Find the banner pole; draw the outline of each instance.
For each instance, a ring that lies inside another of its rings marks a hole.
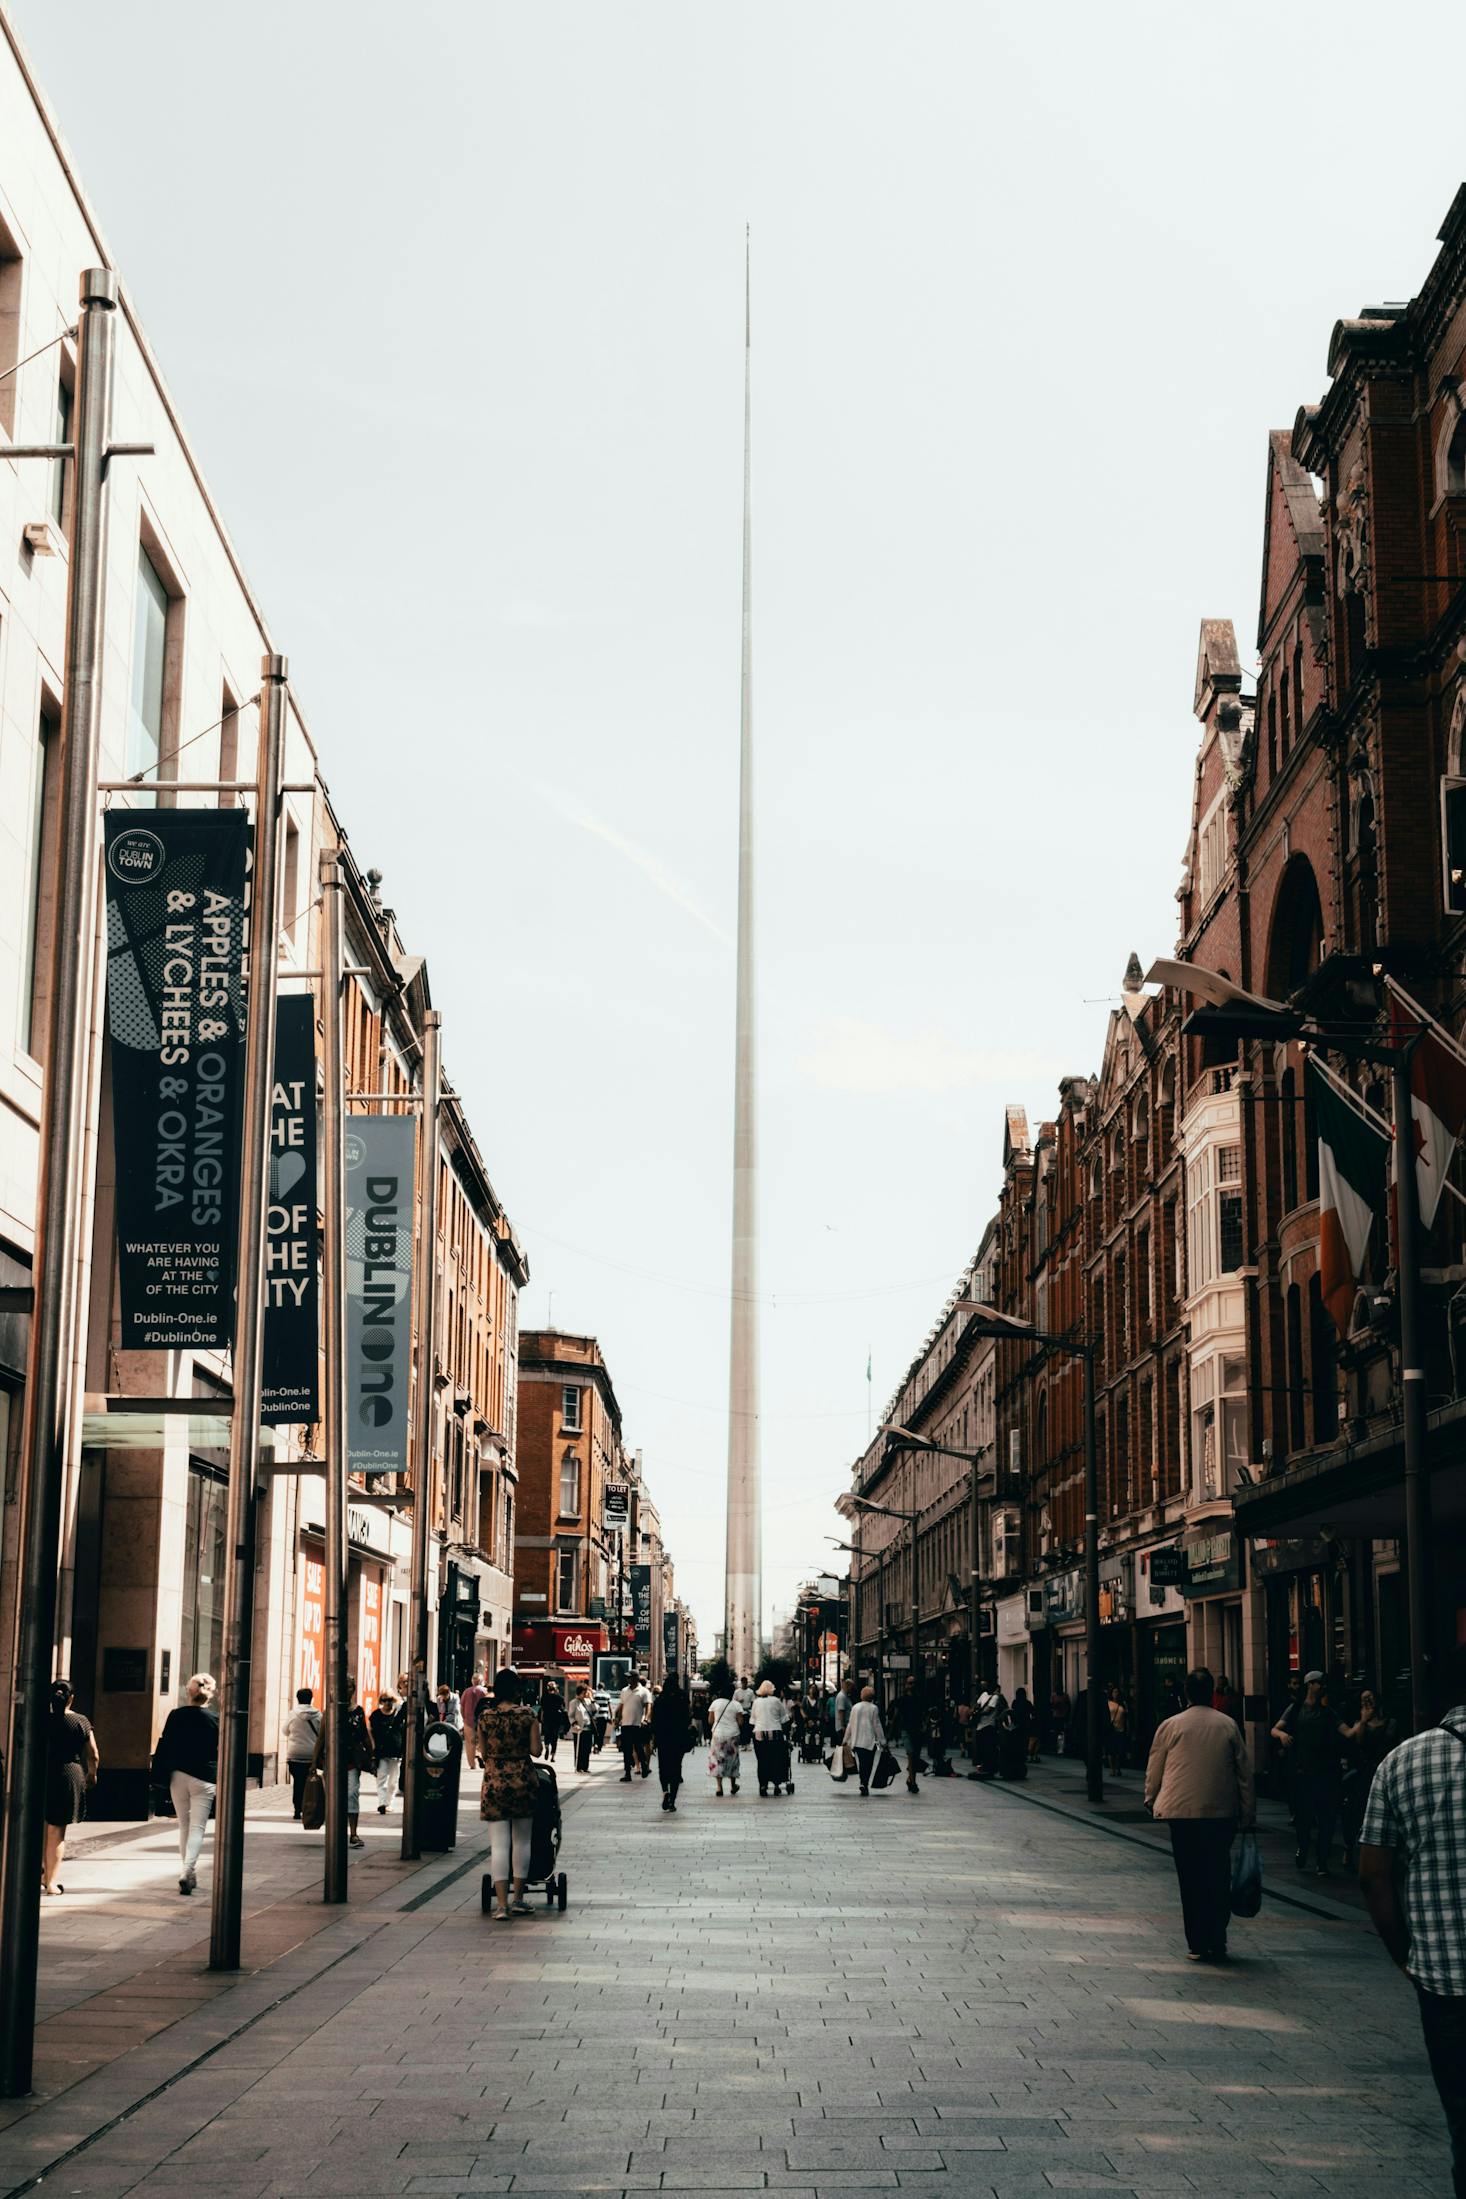
[[[322,1336],[324,1359],[323,1409],[325,1468],[324,1723],[322,1756],[326,1803],[323,1899],[328,1904],[348,1900],[345,1733],[347,1654],[345,1626],[348,1562],[344,1393],[345,1359],[345,1211],[343,1015],[343,887],[339,851],[322,850],[319,863],[322,910],[321,999],[324,1100],[322,1139]]]
[[[32,1275],[34,1289],[25,1390],[13,1704],[9,1747],[4,1882],[0,1907],[0,2095],[17,2098],[31,2091],[47,1760],[46,1724],[53,1667],[72,1326],[74,1249],[71,1241],[83,1147],[80,1096],[86,1061],[82,1019],[91,988],[91,936],[86,924],[95,858],[107,469],[116,333],[117,277],[97,267],[81,275],[73,471],[73,517],[66,613],[58,850]]]
[[[237,1241],[237,1267],[223,1624],[224,1658],[209,1968],[237,1970],[241,1955],[245,1808],[254,1621],[257,1506],[263,1379],[262,1357],[272,1084],[281,892],[280,849],[288,689],[288,660],[272,653],[262,660],[257,809],[250,897],[249,955]]]
[[[428,1692],[428,1626],[427,1585],[432,1489],[432,1442],[435,1375],[437,1245],[436,1208],[440,1142],[439,1110],[441,1090],[440,1013],[431,1009],[425,1011],[422,1047],[419,1130],[417,1282],[417,1372],[412,1433],[413,1489],[410,1600],[410,1708],[406,1723],[401,1857],[415,1861],[420,1854],[418,1819],[419,1761]]]

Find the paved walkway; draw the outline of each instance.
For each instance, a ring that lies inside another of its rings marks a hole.
[[[0,2131],[0,2199],[45,2174],[44,2192],[285,2199],[285,2195],[635,2192],[999,2194],[1425,2194],[1449,2189],[1438,2107],[1423,2065],[1412,2000],[1359,1921],[1268,1901],[1259,1920],[1234,1927],[1235,1964],[1202,1971],[1182,1960],[1174,1882],[1166,1856],[1010,1789],[954,1780],[867,1799],[807,1770],[793,1798],[713,1800],[697,1754],[678,1814],[661,1814],[655,1780],[623,1786],[608,1752],[583,1785],[564,1781],[569,1910],[494,1927],[479,1915],[480,1826],[466,1803],[459,1850],[406,1871],[373,1817],[346,1911],[319,1906],[319,1844],[285,1821],[252,1825],[250,1970],[232,1982],[207,1976],[205,1903],[178,1898],[165,1836],[83,1856],[45,1916],[48,2081],[61,2086]],[[86,2040],[71,2084],[55,2058],[71,2036]],[[99,2064],[90,2035],[101,2022],[120,2049]]]

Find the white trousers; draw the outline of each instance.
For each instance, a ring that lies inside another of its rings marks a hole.
[[[489,1821],[490,1843],[490,1881],[496,1885],[527,1877],[529,1865],[533,1820],[529,1815],[512,1819],[497,1819]]]
[[[396,1790],[396,1783],[400,1767],[400,1759],[379,1757],[376,1768],[376,1781],[379,1805],[389,1807]]]
[[[183,1875],[194,1877],[208,1822],[211,1803],[215,1793],[215,1784],[181,1771],[174,1771],[170,1779],[170,1795],[177,1819]]]

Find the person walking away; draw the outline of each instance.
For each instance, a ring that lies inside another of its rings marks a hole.
[[[1230,1848],[1235,1832],[1255,1825],[1255,1792],[1252,1764],[1237,1722],[1212,1708],[1214,1683],[1211,1671],[1199,1667],[1187,1676],[1188,1708],[1159,1725],[1150,1750],[1145,1776],[1145,1800],[1155,1818],[1169,1826],[1190,1961],[1224,1961],[1231,1903]]]
[[[462,1713],[459,1697],[446,1682],[437,1686],[435,1703],[430,1708],[430,1716],[456,1730],[462,1731]]]
[[[767,1798],[771,1784],[776,1794],[787,1778],[787,1743],[785,1739],[786,1710],[771,1680],[766,1679],[758,1686],[753,1703],[751,1721],[760,1797]]]
[[[45,1740],[46,1754],[46,1795],[42,1877],[43,1892],[60,1896],[65,1890],[59,1876],[67,1830],[85,1815],[86,1793],[96,1780],[100,1757],[91,1722],[73,1708],[74,1693],[67,1679],[59,1678],[52,1685]]]
[[[476,1722],[479,1708],[488,1697],[481,1670],[476,1670],[470,1683],[462,1692],[460,1701],[465,1757],[470,1768],[476,1767]]]
[[[886,1744],[886,1735],[876,1703],[874,1687],[867,1686],[861,1689],[859,1698],[851,1709],[845,1732],[845,1742],[855,1753],[859,1777],[859,1790],[862,1797],[868,1797],[877,1750]]]
[[[1466,1867],[1466,1653],[1458,1649],[1444,1678],[1453,1705],[1440,1724],[1400,1743],[1385,1756],[1374,1776],[1361,1829],[1359,1880],[1375,1927],[1393,1962],[1410,1980],[1416,1993],[1428,2059],[1451,2137],[1454,2193],[1466,2196]]]
[[[532,1707],[523,1701],[521,1678],[511,1666],[496,1673],[490,1699],[479,1708],[476,1754],[482,1771],[480,1814],[490,1827],[490,1876],[496,1905],[490,1912],[493,1922],[531,1913],[525,1895],[539,1782],[534,1762],[542,1747],[541,1727]]]
[[[559,1740],[567,1728],[568,1722],[564,1703],[557,1685],[551,1680],[544,1687],[540,1708],[540,1721],[545,1753],[552,1764],[555,1759]]]
[[[1386,1756],[1396,1745],[1399,1737],[1393,1721],[1386,1717],[1373,1690],[1363,1689],[1360,1696],[1359,1715],[1353,1724],[1339,1726],[1339,1735],[1349,1752],[1350,1760],[1342,1779],[1340,1791],[1340,1818],[1346,1870],[1357,1870],[1361,1823],[1376,1772]]]
[[[633,1775],[633,1764],[638,1765],[644,1777],[649,1775],[650,1761],[642,1762],[643,1728],[651,1707],[650,1696],[639,1676],[632,1672],[620,1695],[617,1708],[617,1719],[623,1759],[622,1783],[630,1783]]]
[[[669,1678],[661,1688],[651,1712],[650,1727],[656,1750],[659,1778],[662,1790],[662,1810],[675,1814],[677,1796],[682,1780],[684,1759],[691,1739],[691,1711],[686,1691],[678,1680]]]
[[[852,1705],[851,1688],[853,1684],[851,1675],[843,1675],[833,1701],[833,1747],[838,1751],[844,1743],[848,1721]]]
[[[1327,1705],[1323,1672],[1315,1670],[1305,1674],[1303,1701],[1289,1706],[1271,1734],[1283,1746],[1292,1779],[1295,1830],[1297,1841],[1295,1859],[1300,1868],[1307,1865],[1310,1842],[1314,1844],[1316,1877],[1329,1876],[1329,1857],[1340,1798],[1340,1731],[1338,1717]]]
[[[915,1674],[908,1673],[892,1710],[891,1727],[893,1736],[904,1737],[907,1755],[906,1787],[909,1792],[918,1792],[917,1773],[926,1769],[922,1753],[925,1711],[922,1695]]]
[[[1240,1727],[1243,1723],[1245,1704],[1242,1696],[1225,1674],[1217,1677],[1213,1707],[1233,1719]]]
[[[1123,1690],[1117,1685],[1112,1685],[1108,1691],[1107,1715],[1108,1731],[1105,1737],[1107,1755],[1111,1772],[1117,1778],[1121,1776],[1128,1756],[1129,1741],[1128,1737],[1129,1713]]]
[[[1039,1751],[1034,1709],[1025,1687],[1019,1686],[1016,1690],[1010,1712],[1010,1725],[1021,1746],[1024,1757],[1031,1761],[1037,1759]]]
[[[732,1796],[739,1792],[739,1755],[742,1714],[736,1692],[728,1696],[715,1698],[709,1705],[710,1734],[708,1767],[715,1780],[715,1794],[719,1798],[723,1797],[725,1777],[729,1782]]]
[[[301,1821],[305,1782],[310,1772],[323,1722],[321,1712],[313,1707],[313,1691],[307,1687],[296,1691],[296,1709],[287,1723],[284,1738],[287,1769],[292,1786],[293,1816],[295,1821]]]
[[[404,1748],[405,1706],[398,1706],[390,1691],[381,1695],[368,1721],[375,1755],[375,1772],[378,1796],[377,1814],[387,1814],[390,1801],[395,1791]]]
[[[375,1750],[371,1731],[365,1714],[357,1699],[356,1681],[349,1678],[347,1705],[344,1722],[344,1750],[347,1768],[347,1803],[348,1845],[359,1848],[365,1845],[359,1834],[360,1786],[362,1774],[375,1769]]]
[[[592,1717],[593,1746],[596,1753],[600,1753],[604,1747],[609,1724],[609,1715],[607,1710],[602,1708],[598,1697],[594,1702]]]
[[[744,1675],[739,1682],[735,1694],[739,1709],[744,1722],[740,1734],[740,1747],[749,1747],[752,1737],[752,1714],[754,1694],[749,1676]]]
[[[150,1774],[154,1786],[167,1786],[177,1821],[182,1869],[178,1884],[180,1895],[191,1896],[196,1888],[198,1863],[216,1790],[219,1719],[213,1704],[217,1686],[211,1674],[195,1673],[186,1684],[187,1701],[170,1712],[155,1750]]]
[[[567,1719],[574,1766],[578,1773],[588,1773],[592,1743],[592,1728],[589,1683],[581,1683],[567,1707]]]

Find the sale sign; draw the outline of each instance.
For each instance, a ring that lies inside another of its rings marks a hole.
[[[380,1573],[364,1569],[361,1582],[360,1613],[360,1642],[357,1664],[358,1700],[369,1717],[375,1707],[380,1693],[383,1635],[383,1587]]]
[[[311,1689],[317,1706],[322,1702],[324,1690],[324,1605],[325,1567],[322,1559],[303,1552],[301,1571],[301,1607],[300,1654],[298,1686]]]

